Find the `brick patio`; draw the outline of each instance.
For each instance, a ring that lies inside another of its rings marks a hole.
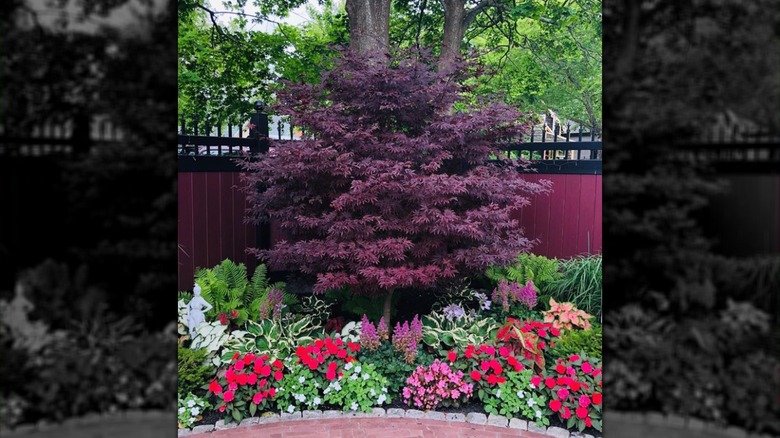
[[[330,438],[380,438],[384,437],[403,438],[417,437],[432,438],[518,438],[550,438],[549,436],[529,431],[460,422],[448,422],[433,420],[402,418],[340,418],[333,419],[289,421],[212,431],[208,433],[192,434],[186,436],[205,438],[282,438],[305,437]]]

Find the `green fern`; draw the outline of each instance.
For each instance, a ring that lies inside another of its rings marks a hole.
[[[486,276],[496,283],[502,279],[511,282],[524,284],[529,280],[533,280],[534,284],[543,295],[549,286],[560,278],[560,267],[559,262],[556,258],[551,259],[541,256],[525,253],[521,253],[515,260],[514,264],[507,266],[493,266],[487,269]]]

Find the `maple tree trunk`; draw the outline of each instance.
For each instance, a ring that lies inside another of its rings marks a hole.
[[[467,25],[465,19],[466,14],[465,7],[465,0],[447,0],[442,3],[445,9],[445,15],[442,45],[439,61],[439,66],[440,70],[451,66],[459,54],[461,46],[465,33]]]
[[[385,297],[383,312],[383,316],[388,327],[388,328],[392,328],[391,321],[391,317],[392,299],[394,292],[392,288]]]
[[[350,49],[362,55],[375,55],[380,59],[384,59],[384,55],[389,52],[389,25],[391,0],[347,0],[346,9],[349,19],[350,41]]]

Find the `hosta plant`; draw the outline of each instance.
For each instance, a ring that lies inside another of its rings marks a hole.
[[[598,359],[579,355],[573,355],[566,359],[559,359],[555,365],[548,369],[544,379],[534,382],[538,386],[542,385],[549,395],[548,407],[560,417],[570,430],[575,426],[581,431],[588,427],[592,427],[597,430],[602,431],[602,368]]]
[[[458,406],[468,400],[473,394],[473,385],[466,380],[462,371],[454,369],[447,364],[436,359],[431,365],[418,367],[407,380],[406,385],[402,391],[404,402],[411,406],[422,409],[431,410],[440,405],[447,406]]]
[[[549,299],[550,309],[544,312],[544,322],[551,323],[553,327],[562,330],[582,329],[587,331],[590,327],[590,319],[594,317],[579,309],[572,302],[558,303],[552,298]]]
[[[495,339],[502,345],[508,347],[512,353],[533,364],[540,373],[545,367],[545,358],[544,354],[547,348],[549,348],[560,334],[560,330],[554,327],[549,323],[545,323],[537,321],[520,321],[512,318],[508,318],[506,323],[498,332]]]
[[[228,332],[228,327],[222,324],[218,321],[203,323],[195,330],[195,335],[190,345],[190,349],[203,349],[207,352],[207,356],[213,365],[220,365],[221,361],[218,353],[224,346],[235,334]]]
[[[542,392],[541,388],[532,384],[534,376],[533,371],[529,369],[518,371],[510,371],[506,373],[506,380],[504,384],[484,389],[484,394],[481,398],[484,404],[484,409],[487,413],[505,416],[511,418],[523,418],[536,423],[538,427],[549,426],[549,416],[551,412],[547,405],[547,395]]]
[[[290,320],[265,319],[255,322],[250,321],[246,323],[246,331],[236,331],[232,333],[233,337],[225,343],[225,350],[220,357],[224,361],[229,361],[234,352],[246,353],[251,352],[260,355],[265,354],[275,359],[283,359],[289,357],[295,350],[296,346],[302,343],[313,342],[316,335],[320,333],[321,327],[314,323],[311,316],[305,316]]]
[[[205,397],[199,397],[190,393],[183,398],[178,398],[178,427],[181,429],[190,428],[198,421],[202,420],[204,412],[212,407],[207,398]]]
[[[450,320],[443,314],[436,312],[432,312],[422,318],[423,325],[422,330],[423,335],[422,342],[443,357],[449,350],[463,350],[469,345],[481,345],[492,340],[500,327],[499,323],[489,317],[480,318],[471,322],[461,319]]]
[[[284,378],[284,365],[279,359],[271,361],[267,355],[258,356],[252,353],[241,354],[235,352],[223,376],[211,381],[207,389],[220,400],[218,407],[219,412],[227,412],[226,422],[234,420],[238,422],[248,416],[253,416],[259,411],[265,409],[276,394],[275,385]]]
[[[350,342],[355,343],[360,342],[361,334],[361,322],[357,321],[351,321],[346,323],[341,330],[340,337],[344,342]]]

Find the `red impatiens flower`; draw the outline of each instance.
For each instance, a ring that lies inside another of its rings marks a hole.
[[[226,314],[222,313],[219,315],[219,320],[222,325],[227,325],[228,323],[228,319]]]
[[[255,385],[257,382],[258,378],[257,374],[253,373],[249,373],[251,374],[248,374],[247,383],[251,385]]]
[[[584,407],[577,407],[575,413],[576,411],[576,416],[581,419],[583,419],[587,417],[588,415],[588,410]]]
[[[221,413],[225,411],[226,410],[226,406],[224,405],[223,405],[219,407],[219,412],[221,412]]]
[[[282,380],[283,376],[283,373],[280,371],[276,371],[274,374],[274,378],[277,382],[278,381]]]
[[[279,360],[278,359],[274,361],[273,364],[272,364],[275,369],[280,370],[283,368],[283,363]]]
[[[532,383],[535,387],[539,387],[541,383],[542,380],[540,376],[533,376],[531,379],[531,385]]]
[[[226,391],[223,395],[224,398],[223,398],[225,402],[229,402],[233,400],[234,398],[235,393],[232,391]]]
[[[545,379],[545,385],[550,389],[554,388],[556,386],[556,382],[555,379],[554,379],[550,377],[550,378]]]
[[[586,373],[587,374],[592,374],[590,373],[594,370],[593,369],[592,365],[588,362],[584,362],[581,366],[582,371]]]
[[[264,365],[259,369],[258,374],[259,374],[265,377],[269,376],[271,373],[271,367],[268,365]]]
[[[509,356],[510,352],[509,348],[501,346],[498,350],[499,354],[501,357],[505,357]]]
[[[337,364],[334,362],[330,362],[326,373],[326,379],[330,381],[330,380],[334,380],[336,377]]]
[[[487,382],[492,385],[494,385],[498,383],[498,379],[496,375],[490,374],[492,375],[487,376]]]
[[[556,399],[552,400],[551,400],[549,404],[550,409],[554,412],[558,412],[561,409],[562,405],[561,401]]]
[[[570,356],[569,360],[573,362],[578,361],[580,358],[580,356],[575,354]]]
[[[240,371],[243,370],[245,363],[244,361],[239,361],[234,364],[234,367],[236,371]]]
[[[450,362],[454,362],[457,358],[457,354],[453,351],[449,351],[448,354],[448,359]]]
[[[209,386],[209,391],[215,394],[221,394],[223,390],[220,384],[216,381],[212,381]]]
[[[248,365],[252,363],[252,361],[254,361],[256,356],[252,353],[248,353],[243,359],[245,365]]]
[[[585,418],[584,422],[587,428],[592,426],[592,421],[590,417],[586,417],[588,418]]]
[[[561,418],[566,419],[570,418],[571,416],[571,412],[569,408],[570,407],[563,407],[563,410],[560,415],[561,415]]]
[[[472,371],[470,375],[473,380],[477,381],[481,380],[481,375],[478,371],[474,370],[475,371]]]
[[[259,404],[261,403],[263,399],[263,395],[260,393],[256,393],[253,397],[252,401],[253,401],[254,404]]]
[[[600,405],[602,402],[602,394],[600,393],[594,393],[592,397],[592,401],[594,405]]]
[[[560,374],[562,374],[566,371],[566,367],[564,365],[560,364],[558,364],[555,368],[556,372]]]
[[[247,374],[242,374],[244,373],[237,375],[236,380],[236,382],[240,385],[245,385],[248,383],[249,375]]]

